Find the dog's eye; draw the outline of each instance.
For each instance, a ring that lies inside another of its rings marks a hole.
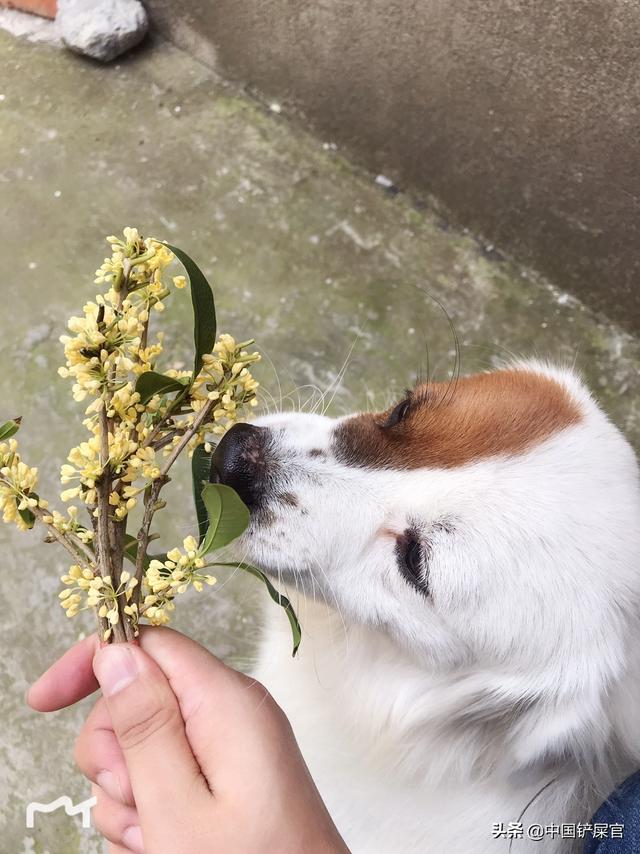
[[[405,548],[404,561],[406,571],[416,580],[420,580],[423,569],[423,550],[421,544],[415,540],[410,540]]]
[[[382,426],[386,428],[395,426],[401,422],[406,416],[409,411],[411,404],[411,398],[405,398],[395,406]]]
[[[428,579],[425,548],[412,532],[408,531],[397,541],[397,552],[399,567],[403,576],[410,584],[423,593],[428,593]]]

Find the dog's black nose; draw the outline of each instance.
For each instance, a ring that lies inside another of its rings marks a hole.
[[[244,423],[240,423],[233,426],[224,436],[216,448],[211,461],[211,480],[230,486],[236,491],[247,506],[251,508],[257,505],[259,490],[259,475],[264,464],[264,429]]]

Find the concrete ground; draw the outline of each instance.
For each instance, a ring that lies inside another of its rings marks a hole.
[[[23,415],[22,446],[28,461],[41,467],[44,495],[55,498],[58,467],[80,434],[78,410],[55,371],[61,360],[60,335],[66,321],[94,292],[92,273],[104,256],[103,237],[128,225],[178,244],[195,257],[215,283],[221,328],[239,337],[255,336],[263,353],[264,406],[319,405],[322,391],[331,413],[386,404],[420,373],[448,377],[457,351],[446,311],[457,336],[463,371],[487,368],[514,354],[533,354],[579,365],[614,421],[640,446],[640,353],[637,341],[530,271],[439,220],[430,210],[416,208],[343,159],[331,140],[315,139],[274,105],[259,105],[168,44],[155,43],[113,66],[99,66],[48,46],[29,44],[0,32],[0,179],[3,268],[0,280],[0,419]],[[81,633],[94,629],[89,618],[67,621],[56,603],[58,576],[66,567],[64,555],[38,538],[1,527],[3,559],[0,684],[3,700],[0,746],[1,851],[70,854],[99,851],[99,842],[64,813],[38,817],[33,831],[25,828],[25,804],[69,794],[76,802],[87,796],[87,787],[72,765],[71,744],[89,705],[43,717],[29,711],[22,700],[28,684]],[[256,603],[263,595],[251,579],[235,579],[183,602],[175,624],[241,668],[249,666],[257,632]],[[189,359],[189,298],[179,298],[166,323],[175,362]],[[179,514],[161,532],[169,545],[193,527],[186,471],[171,485]]]

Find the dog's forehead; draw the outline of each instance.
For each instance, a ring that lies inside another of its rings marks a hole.
[[[390,412],[358,414],[342,421],[333,432],[332,450],[338,460],[348,465],[372,468],[413,469],[425,467],[454,468],[488,457],[522,454],[561,431],[580,422],[584,416],[580,405],[567,386],[552,376],[527,370],[511,369],[459,378],[448,383],[422,383],[413,391],[409,408],[401,422],[393,426],[384,426]]]

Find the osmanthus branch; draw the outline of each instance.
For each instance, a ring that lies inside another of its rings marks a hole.
[[[77,538],[70,536],[69,532],[61,532],[50,523],[43,521],[52,514],[40,507],[34,507],[31,512],[45,525],[48,530],[48,536],[60,543],[68,552],[79,565],[83,564],[88,568],[93,568],[95,561],[95,556],[89,548]]]
[[[145,499],[145,506],[142,523],[137,534],[137,546],[135,568],[135,577],[137,584],[134,589],[132,600],[134,604],[138,605],[140,601],[142,584],[150,536],[150,528],[158,503],[160,491],[168,480],[166,476],[161,476],[154,480]]]
[[[191,440],[198,432],[200,428],[207,420],[216,405],[217,401],[208,401],[198,413],[191,427],[185,432],[180,441],[173,450],[164,464],[161,470],[161,477],[166,477],[171,467],[181,453]]]
[[[102,512],[102,499],[100,495],[100,487],[98,487],[98,517],[92,516],[92,520],[95,534],[94,539],[96,550],[96,563],[98,574],[102,577],[111,577],[111,583],[115,590],[118,584],[111,575],[108,530],[108,520],[105,513]],[[118,642],[127,640],[127,635],[121,620],[112,627],[114,639]],[[121,610],[118,602],[118,610]]]
[[[111,474],[109,462],[108,425],[106,404],[102,406],[100,413],[100,432],[102,473],[96,484],[97,498],[97,517],[92,514],[92,521],[94,525],[96,557],[99,574],[104,578],[109,576],[114,589],[118,589],[120,582],[120,573],[116,569],[113,559],[114,546],[111,542],[109,519],[109,499],[111,492]],[[128,639],[125,625],[127,621],[120,619],[113,627],[113,634],[116,641],[121,642]],[[120,612],[120,602],[118,608]]]
[[[37,517],[48,530],[48,536],[62,545],[78,564],[93,571],[96,567],[96,557],[94,553],[90,548],[71,532],[61,532],[52,524],[44,520],[52,514],[38,506],[32,509],[33,514]],[[109,625],[108,621],[103,617],[97,616],[100,629],[100,636],[104,637],[104,632],[108,629]]]
[[[79,493],[89,517],[85,528],[78,524],[76,511],[70,508],[68,519],[41,506],[36,492],[37,470],[27,468],[13,444],[1,445],[4,476],[0,474],[0,504],[8,521],[14,521],[22,528],[44,523],[48,541],[58,541],[70,555],[75,566],[61,579],[70,589],[59,596],[69,616],[96,605],[103,640],[117,643],[134,639],[140,613],[157,624],[169,620],[162,608],[195,577],[201,560],[194,536],[184,539],[185,561],[182,556],[174,564],[166,555],[159,570],[148,553],[155,513],[166,505],[160,495],[174,464],[184,451],[201,440],[207,426],[219,434],[238,420],[246,403],[254,403],[257,382],[246,368],[260,357],[243,351],[250,342],[237,344],[229,334],[218,339],[213,291],[200,269],[183,251],[166,243],[142,238],[137,229],[126,228],[124,238],[108,237],[112,252],[96,272],[96,283],[108,283],[108,291],[84,306],[84,317],[68,321],[72,336],[63,336],[66,365],[59,369],[62,376],[75,378],[74,397],[80,401],[89,394],[94,400],[85,413],[92,417],[82,422],[93,436],[71,451],[61,474],[62,484],[79,477],[80,489],[68,489],[61,494],[64,501]],[[175,255],[187,274],[173,279],[177,288],[189,287],[193,311],[194,362],[191,373],[171,371],[161,375],[155,369],[156,355],[162,352],[161,339],[150,347],[150,309],[171,292],[162,281],[162,272]],[[210,484],[207,492],[204,449],[199,449],[191,468],[199,531],[207,524],[207,552],[240,535],[248,523],[248,510],[230,487]],[[0,424],[0,442],[10,439],[20,427],[19,419]],[[142,517],[135,538],[126,534],[136,505]],[[123,559],[135,562],[134,577],[124,572]],[[175,573],[169,590],[164,569]],[[149,590],[152,595],[149,605],[139,604]],[[205,387],[217,400],[203,399]]]
[[[45,521],[52,513],[39,506],[28,509],[36,516],[48,530],[48,536],[61,544],[78,564],[85,564],[86,568],[90,568],[94,565],[95,557],[92,551],[78,538],[70,532],[61,532],[54,525],[49,522]],[[5,479],[0,476],[0,482],[11,488],[11,484]]]
[[[114,480],[110,462],[109,435],[112,428],[108,413],[113,396],[113,387],[116,377],[116,368],[112,367],[106,381],[99,418],[100,428],[100,453],[102,469],[100,477],[96,483],[97,501],[97,518],[92,514],[95,535],[94,539],[98,572],[103,578],[109,576],[114,590],[119,590],[122,565],[122,545],[126,531],[126,522],[112,518],[110,500]],[[119,620],[112,628],[114,639],[119,642],[133,640],[133,629],[123,610],[126,599],[117,595],[116,600],[119,616]],[[131,269],[130,262],[125,258],[122,280],[119,284],[116,311],[120,311],[128,293],[128,281]]]
[[[85,563],[89,569],[95,564],[95,556],[93,551],[72,532],[60,532],[50,523],[45,521],[46,518],[52,516],[50,512],[39,506],[31,509],[31,512],[47,527],[50,536],[60,543],[74,558],[80,564]]]
[[[168,406],[167,410],[146,439],[142,442],[141,447],[143,448],[151,446],[157,447],[154,443],[162,431],[167,428],[171,419],[176,413],[180,406],[184,401],[184,396],[188,390],[187,387],[184,392],[179,393],[173,402]]]
[[[175,438],[184,434],[186,428],[179,427],[175,429],[168,433],[161,439],[155,443],[154,448],[156,451],[160,450],[168,445],[172,443]]]
[[[122,567],[122,548],[126,530],[126,521],[114,519],[110,511],[110,498],[114,479],[110,464],[109,437],[111,424],[107,414],[113,395],[112,389],[116,378],[115,365],[108,376],[102,408],[100,412],[100,429],[102,474],[96,485],[98,498],[98,516],[96,528],[96,548],[101,574],[110,576],[114,590],[119,590]],[[116,641],[133,640],[134,632],[131,624],[123,610],[126,604],[126,598],[123,594],[116,597],[119,619],[113,627],[113,634]],[[129,282],[132,266],[129,259],[124,259],[122,275],[122,279],[117,290],[116,312],[122,311],[123,302],[128,297]]]
[[[137,535],[137,547],[135,569],[135,577],[138,583],[134,589],[133,602],[139,605],[141,594],[142,580],[144,573],[152,521],[158,506],[160,491],[169,480],[168,473],[173,464],[210,415],[215,405],[215,401],[208,401],[199,412],[190,428],[186,429],[182,437],[165,462],[158,477],[152,482],[145,500],[145,506],[142,523]]]

